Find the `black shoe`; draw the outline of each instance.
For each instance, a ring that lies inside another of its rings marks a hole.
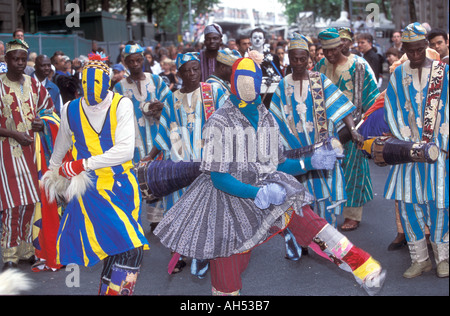
[[[36,256],[34,255],[32,255],[32,256],[26,259],[19,259],[19,262],[23,262],[28,263],[31,265],[32,265],[37,262]]]
[[[393,251],[401,249],[401,248],[407,244],[407,242],[404,234],[402,233],[398,233],[397,237],[394,240],[388,247],[388,251]]]
[[[6,262],[5,262],[3,266],[2,271],[5,271],[9,269],[16,269],[18,268],[18,264],[10,261]]]

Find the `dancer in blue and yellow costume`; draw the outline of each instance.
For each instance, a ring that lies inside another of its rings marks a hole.
[[[99,294],[113,295],[115,294],[128,295],[133,293],[144,250],[149,248],[140,223],[141,208],[139,187],[132,166],[135,132],[133,127],[133,105],[129,99],[108,90],[110,82],[109,70],[104,62],[106,58],[97,54],[91,54],[82,72],[83,97],[66,103],[62,109],[60,130],[55,143],[54,151],[50,161],[50,175],[45,174],[44,184],[48,195],[53,196],[62,195],[67,204],[60,226],[57,239],[57,260],[64,265],[72,263],[91,267],[104,259],[104,266],[101,276]],[[62,159],[71,147],[74,161],[62,163]],[[68,182],[68,187],[64,186],[64,181]]]

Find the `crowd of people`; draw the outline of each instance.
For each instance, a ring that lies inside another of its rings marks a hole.
[[[209,24],[203,29],[204,43],[164,47],[142,47],[134,41],[121,45],[118,59],[112,62],[100,47],[93,46],[92,51],[71,60],[62,49],[49,56],[36,54],[26,42],[23,30],[16,30],[10,42],[0,44],[0,206],[2,221],[1,249],[4,270],[16,268],[20,259],[30,262],[33,271],[56,271],[70,263],[88,266],[103,262],[99,295],[133,294],[144,252],[149,249],[141,224],[141,216],[146,215],[154,233],[173,255],[169,267],[169,273],[181,272],[191,257],[191,273],[201,278],[210,270],[213,295],[239,295],[242,288],[241,274],[248,266],[253,249],[272,236],[279,235],[285,239],[286,257],[295,261],[310,249],[353,275],[370,296],[379,292],[386,277],[385,271],[378,261],[350,241],[344,233],[358,228],[363,218],[363,206],[374,198],[368,160],[375,157],[373,146],[394,137],[405,145],[435,144],[439,150],[433,162],[417,158],[412,149],[406,160],[395,151],[385,154],[393,157],[383,197],[392,201],[398,233],[388,250],[395,250],[408,245],[412,263],[402,276],[412,279],[433,268],[427,245],[433,248],[437,277],[448,277],[448,144],[449,124],[448,89],[448,33],[416,22],[393,34],[391,47],[386,47],[384,56],[377,50],[374,38],[368,33],[354,34],[350,28],[328,28],[313,38],[295,33],[288,39],[271,37],[258,27],[247,35],[222,43],[223,31],[219,24]],[[193,168],[180,164],[173,166],[172,161],[200,162],[192,182],[170,190],[176,175],[184,179]],[[161,169],[150,176],[149,165],[157,161]],[[246,136],[227,137],[229,129],[244,132]],[[338,216],[343,216],[344,223],[337,228]],[[381,88],[387,76],[387,89]],[[156,197],[163,187],[167,192]]]

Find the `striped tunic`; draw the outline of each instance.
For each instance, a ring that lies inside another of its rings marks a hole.
[[[368,160],[362,151],[361,152],[351,140],[344,145],[345,153],[345,157],[342,163],[346,185],[347,202],[345,206],[350,207],[359,207],[373,199],[373,191]],[[350,55],[345,64],[339,65],[334,69],[332,65],[324,58],[318,62],[315,69],[324,74],[355,104],[355,97],[354,93],[355,87],[355,74],[356,64],[360,60],[353,55]],[[363,86],[361,98],[362,113],[369,109],[379,95],[376,78],[373,77],[373,72],[367,63],[362,63],[364,67]]]
[[[155,99],[164,103],[164,102],[172,93],[162,78],[156,75],[148,73],[144,73],[146,79],[138,82],[141,86],[141,91],[140,93],[135,82],[130,82],[130,79],[126,78],[123,79],[114,86],[114,90],[118,93],[129,98],[133,102],[135,115],[136,137],[136,146],[133,161],[136,164],[149,153],[154,145],[153,143],[153,139],[156,135],[158,130],[158,124],[144,117],[141,109],[144,104],[148,102],[153,102]]]
[[[298,148],[305,146],[314,144],[320,141],[315,122],[315,116],[314,105],[309,80],[299,81],[293,81],[292,74],[288,74],[280,83],[273,96],[269,110],[274,116],[280,128],[282,142],[286,150]],[[302,183],[314,195],[317,202],[327,200],[328,212],[333,212],[338,215],[341,213],[342,205],[346,199],[344,187],[345,182],[342,169],[340,164],[337,160],[336,166],[332,171],[318,170],[313,170],[300,177]],[[324,98],[323,102],[326,110],[328,136],[332,136],[337,137],[336,124],[352,112],[355,108],[348,99],[325,75],[320,74],[323,87]],[[321,216],[324,217],[325,210],[320,210]],[[300,96],[300,88],[301,84],[303,93]]]
[[[130,160],[120,164],[96,169],[89,172],[93,184],[80,198],[71,200],[66,207],[61,223],[57,238],[58,262],[65,265],[71,263],[81,264],[87,266],[92,266],[108,256],[118,254],[148,244],[140,223],[140,193],[137,181],[132,169],[133,164]],[[72,153],[74,160],[83,159],[102,155],[116,145],[117,108],[120,104],[121,95],[115,93],[111,105],[106,115],[102,129],[99,133],[93,128],[82,106],[81,98],[73,101],[67,106],[67,119],[72,133],[73,147]]]
[[[438,107],[438,113],[432,141],[441,149],[438,160],[435,164],[419,163],[409,163],[392,166],[385,187],[385,197],[389,199],[401,200],[407,203],[425,204],[429,201],[435,201],[437,208],[449,208],[449,162],[448,155],[449,145],[449,91],[448,87],[449,75],[449,66],[445,65],[443,86]],[[421,141],[424,124],[424,116],[430,80],[430,68],[422,68],[422,80],[418,76],[418,69],[412,69],[408,60],[398,67],[391,76],[387,90],[384,109],[385,119],[391,131],[396,138],[407,141]]]
[[[38,183],[38,175],[35,160],[35,149],[34,144],[29,146],[21,146],[15,139],[7,137],[0,137],[0,210],[2,210],[24,205],[34,204],[40,200],[40,195]],[[53,110],[53,103],[45,87],[33,78],[24,75],[25,80],[22,86],[17,82],[10,81],[5,74],[0,74],[0,128],[28,133],[31,137],[35,137],[31,127],[32,120],[39,115],[37,113],[43,109]]]
[[[202,131],[207,119],[205,116],[205,109],[202,96],[201,88],[198,88],[189,95],[178,90],[173,93],[165,102],[165,106],[160,119],[160,127],[158,135],[154,140],[156,146],[167,154],[164,155],[175,161],[201,161],[202,147]],[[212,84],[212,94],[214,102],[214,107],[216,110],[222,106],[227,99],[227,97],[222,90]],[[185,188],[169,195],[164,198],[164,205],[165,211],[169,210],[180,197],[187,188]]]

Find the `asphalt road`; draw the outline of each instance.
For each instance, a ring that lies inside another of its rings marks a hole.
[[[320,257],[311,251],[296,262],[285,259],[284,240],[280,237],[275,237],[254,250],[249,266],[243,275],[243,288],[240,295],[250,297],[319,296],[368,296],[356,282],[351,274],[340,269],[332,263]],[[382,195],[388,168],[375,166],[371,161],[371,172],[375,198],[364,207],[363,220],[356,231],[347,232],[346,236],[355,244],[368,252],[383,265],[387,272],[387,278],[379,296],[449,296],[449,278],[438,278],[433,270],[413,279],[404,279],[401,274],[410,266],[409,253],[406,246],[397,251],[387,251],[387,247],[396,235],[393,201],[385,200]],[[151,232],[145,213],[142,219],[145,232],[151,246],[150,250],[145,252],[141,271],[135,291],[135,295],[144,296],[164,297],[171,296],[208,296],[212,293],[209,272],[203,280],[190,275],[189,265],[179,274],[171,275],[167,274],[167,265],[170,259],[170,253]],[[102,263],[92,267],[71,267],[55,272],[47,272],[33,273],[28,264],[21,263],[18,268],[27,273],[34,283],[34,288],[23,295],[58,295],[69,296],[74,295],[93,296],[97,295]],[[338,225],[344,220],[339,218]],[[433,260],[431,248],[430,255]]]

